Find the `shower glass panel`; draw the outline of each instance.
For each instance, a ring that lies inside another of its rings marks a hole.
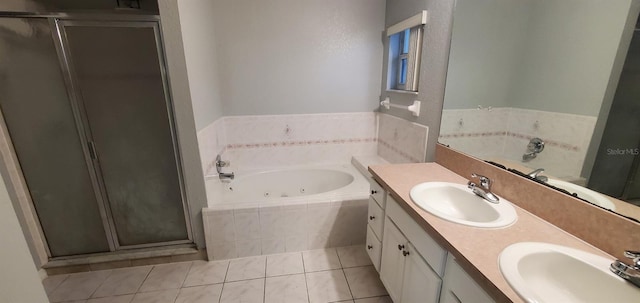
[[[94,189],[89,167],[90,161],[86,155],[86,150],[80,139],[78,127],[75,122],[73,109],[69,100],[48,19],[37,18],[0,18],[0,106],[35,208],[52,256],[63,256],[110,251],[103,219]]]
[[[89,135],[95,147],[96,158],[109,208],[118,247],[131,247],[148,246],[154,243],[173,243],[188,242],[189,234],[183,201],[177,153],[166,91],[161,59],[157,45],[159,38],[157,22],[110,22],[64,21],[60,23],[64,36],[63,40],[69,52],[70,64],[80,103],[90,130]]]

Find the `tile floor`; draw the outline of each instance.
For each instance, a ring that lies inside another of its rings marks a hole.
[[[274,303],[311,303],[340,302],[363,303],[392,303],[389,298],[363,246],[345,247],[207,262],[199,261],[164,264],[152,266],[145,266],[62,275],[50,276],[43,283],[51,302],[116,303],[201,303],[257,302]]]

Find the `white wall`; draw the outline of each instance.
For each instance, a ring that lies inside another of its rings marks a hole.
[[[28,248],[13,207],[10,200],[4,181],[0,175],[0,241],[2,244],[2,249],[0,249],[0,283],[0,301],[10,303],[17,302],[48,302],[44,289]]]
[[[188,80],[188,74],[180,22],[177,0],[158,0],[162,25],[166,58],[174,109],[176,128],[179,144],[186,196],[189,203],[189,211],[191,216],[192,230],[195,243],[201,248],[205,245],[202,224],[201,209],[206,206],[206,194],[195,126],[194,111],[191,99],[190,84]]]
[[[222,0],[213,2],[208,13],[212,19],[216,45],[215,54],[219,66],[220,93],[224,115],[281,114],[293,114],[370,111],[377,108],[382,69],[381,59],[383,52],[381,33],[384,28],[385,0],[274,0],[270,1],[250,0]]]
[[[532,1],[531,17],[528,31],[524,33],[528,37],[519,71],[511,93],[512,105],[514,107],[583,115],[597,116],[605,94],[632,0],[542,0]]]
[[[478,106],[506,107],[510,106],[509,91],[513,77],[517,73],[527,35],[525,34],[530,16],[530,1],[499,0],[487,1],[464,0],[459,1],[455,9],[451,47],[445,95],[444,109],[466,109]]]
[[[215,28],[212,12],[215,11],[214,1],[206,0],[179,0],[177,3],[183,41],[187,71],[196,127],[198,132],[217,119],[222,116],[222,101],[220,92],[216,51]]]
[[[415,100],[421,101],[420,117],[414,117],[408,110],[392,108],[388,109],[380,108],[378,111],[402,118],[406,120],[428,126],[426,161],[434,161],[436,148],[440,126],[444,96],[450,45],[453,12],[456,0],[387,0],[385,26],[388,27],[417,14],[424,10],[428,10],[428,20],[425,26],[422,49],[422,56],[420,66],[419,90],[418,95],[399,92],[387,91],[387,75],[388,53],[386,49],[384,56],[380,58],[383,62],[383,78],[379,86],[381,90],[381,100],[388,96],[394,104],[409,105]],[[384,48],[388,48],[387,42]]]

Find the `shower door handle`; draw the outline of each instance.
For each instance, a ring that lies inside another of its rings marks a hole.
[[[94,142],[92,141],[88,141],[87,143],[90,156],[92,160],[96,160],[97,158],[97,156]]]

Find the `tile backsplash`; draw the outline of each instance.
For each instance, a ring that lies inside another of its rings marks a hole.
[[[377,117],[375,112],[365,113],[341,113],[319,114],[283,115],[238,116],[222,117],[197,134],[200,141],[201,156],[205,175],[210,174],[215,170],[215,155],[222,154],[224,160],[230,161],[232,169],[239,169],[311,164],[336,163],[348,163],[353,155],[375,155],[377,138]]]
[[[378,146],[377,147],[378,155],[391,163],[400,163],[425,162],[428,127],[386,114],[379,114]]]
[[[580,176],[582,167],[595,125],[597,117],[568,114],[516,108],[495,108],[491,109],[478,109],[444,110],[441,127],[439,142],[450,146],[456,149],[483,159],[503,159],[520,162],[531,138],[538,137],[545,141],[545,150],[534,159],[526,163],[527,166],[544,168],[549,174],[564,178],[575,178]]]
[[[248,169],[297,165],[333,163],[349,163],[352,156],[366,156],[377,155],[392,163],[425,162],[428,127],[389,115],[372,112],[363,113],[343,113],[284,115],[235,116],[222,117],[198,133],[203,172],[207,175],[215,173],[215,158],[218,154],[231,163],[230,169]]]

